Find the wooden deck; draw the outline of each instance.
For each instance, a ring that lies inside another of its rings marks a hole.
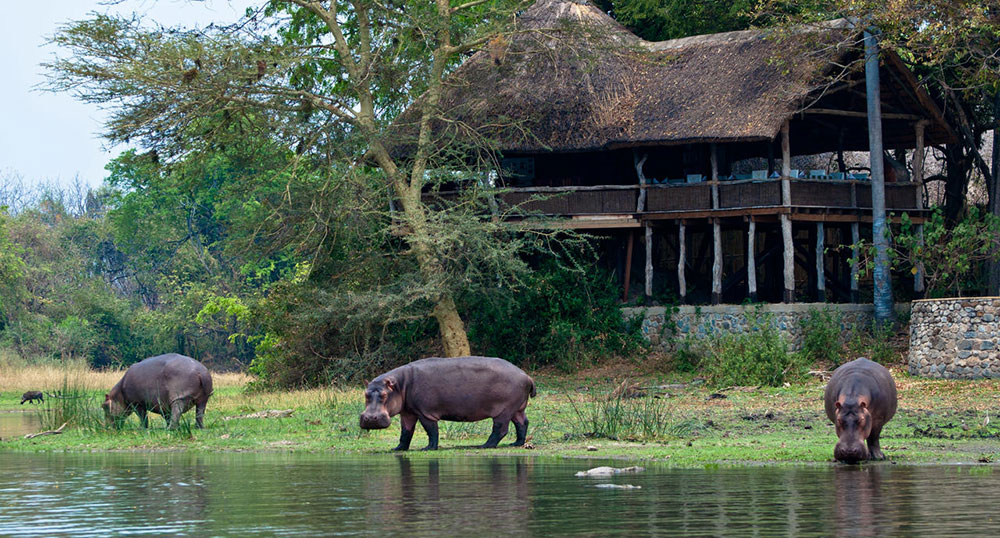
[[[610,228],[633,227],[646,220],[665,220],[754,217],[759,220],[777,219],[780,214],[788,214],[792,220],[840,222],[871,222],[871,183],[867,181],[789,179],[791,205],[782,205],[781,179],[758,180],[718,181],[718,206],[713,207],[713,185],[711,181],[646,186],[646,197],[643,210],[638,211],[641,188],[637,185],[607,185],[599,186],[511,188],[496,192],[496,198],[500,209],[518,217],[566,217],[570,219],[564,226],[584,228]],[[906,212],[914,222],[922,222],[926,211],[917,207],[917,184],[911,183],[893,183],[885,185],[887,211],[897,219],[899,214]],[[436,195],[445,199],[454,197],[457,193],[443,192]]]

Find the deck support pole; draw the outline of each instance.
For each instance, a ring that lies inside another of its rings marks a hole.
[[[783,246],[783,302],[788,303],[794,302],[794,250],[791,218],[787,211],[780,216]],[[781,185],[782,203],[786,208],[790,208],[791,202],[789,177],[791,169],[791,162],[789,132],[789,122],[787,119],[781,126],[782,174]]]
[[[677,269],[678,283],[678,293],[681,304],[687,304],[686,293],[687,286],[685,276],[686,254],[686,225],[684,220],[680,220],[678,234],[678,265]]]
[[[924,136],[925,128],[929,121],[920,119],[915,125],[915,148],[912,159],[912,165],[913,181],[916,186],[916,209],[923,209],[923,168],[925,156],[924,149]],[[925,269],[923,263],[918,261],[914,269],[914,296],[919,299],[925,296]],[[915,226],[918,246],[922,247],[924,243],[924,227],[922,223]]]
[[[624,283],[623,302],[627,302],[629,294],[631,271],[632,259],[634,238],[635,232],[631,229],[629,232],[627,245],[625,270],[624,279]]]
[[[887,226],[885,204],[884,168],[879,69],[879,51],[876,37],[870,29],[864,32],[866,88],[872,197],[873,241],[875,252],[873,275],[874,285],[874,311],[876,323],[883,324],[891,321],[893,314],[893,301],[889,268]]]
[[[860,234],[858,222],[851,222],[851,231],[852,241],[851,245],[852,251],[850,266],[850,294],[852,303],[858,303],[860,299],[859,294],[859,253]]]
[[[751,302],[757,302],[757,286],[756,271],[755,248],[756,223],[751,216],[749,221],[747,243],[747,273],[748,295]]]
[[[719,199],[718,168],[717,147],[715,143],[711,143],[710,146],[711,183],[712,205],[713,209],[720,209]]]
[[[816,223],[816,270],[817,274],[816,278],[817,298],[817,302],[826,302],[825,271],[824,255],[825,253],[825,230],[824,223],[821,221]]]
[[[712,221],[713,233],[713,255],[712,278],[712,290],[711,301],[713,305],[721,304],[722,286],[722,270],[723,266],[722,259],[721,226],[720,220],[716,218]]]
[[[652,227],[649,222],[645,222],[645,285],[644,290],[647,305],[652,295],[653,273],[652,250],[653,241],[652,236]]]

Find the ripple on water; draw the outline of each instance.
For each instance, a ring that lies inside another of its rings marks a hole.
[[[775,468],[763,467],[705,470],[676,470],[649,464],[645,473],[596,479],[574,477],[575,472],[608,462],[545,458],[479,457],[437,459],[400,456],[347,457],[269,454],[0,454],[0,536],[76,535],[81,536],[162,535],[182,536],[329,535],[400,535],[437,537],[455,535],[638,536],[644,535],[701,536],[711,535],[902,536],[940,534],[992,535],[993,495],[1000,483],[990,467],[911,467],[884,465],[840,467]],[[642,489],[602,489],[597,484],[631,484]]]

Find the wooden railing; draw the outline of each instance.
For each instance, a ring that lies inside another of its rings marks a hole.
[[[600,186],[535,187],[498,190],[495,196],[500,210],[555,216],[637,214],[640,187],[636,185],[604,185]],[[711,182],[656,185],[647,185],[644,212],[676,212],[744,209],[781,206],[781,180],[762,180],[718,181],[719,203],[717,208],[713,208]],[[811,207],[849,209],[871,208],[871,182],[851,180],[819,180],[793,179],[789,182],[792,207]],[[912,183],[886,184],[886,208],[892,210],[916,209],[916,185]],[[443,192],[428,196],[447,200],[455,197],[455,193]]]

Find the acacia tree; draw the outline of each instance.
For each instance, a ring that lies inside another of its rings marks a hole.
[[[50,63],[50,89],[75,92],[85,101],[111,106],[105,136],[113,141],[137,141],[155,152],[166,163],[181,161],[194,153],[213,151],[220,135],[234,122],[247,123],[294,151],[289,169],[326,169],[346,181],[371,175],[365,168],[376,164],[399,210],[381,221],[406,243],[403,254],[415,260],[416,274],[399,278],[410,285],[401,293],[409,305],[424,301],[438,324],[445,354],[453,356],[470,354],[465,328],[454,299],[463,287],[482,275],[513,279],[521,268],[513,254],[525,244],[502,237],[497,220],[471,218],[468,209],[458,215],[425,205],[421,193],[438,178],[455,179],[454,175],[433,173],[446,161],[468,163],[469,159],[448,160],[455,152],[433,134],[432,123],[448,119],[438,105],[445,76],[467,54],[487,43],[513,21],[518,1],[472,1],[272,0],[231,26],[185,30],[144,26],[143,21],[103,15],[64,26],[52,40],[69,54]],[[405,157],[393,150],[401,141],[389,138],[391,120],[407,105],[416,116],[417,135]],[[371,182],[357,181],[359,188],[370,189],[368,199],[385,199],[385,190],[371,189]],[[485,266],[482,270],[469,270],[475,263]],[[370,205],[357,211],[373,211]]]

